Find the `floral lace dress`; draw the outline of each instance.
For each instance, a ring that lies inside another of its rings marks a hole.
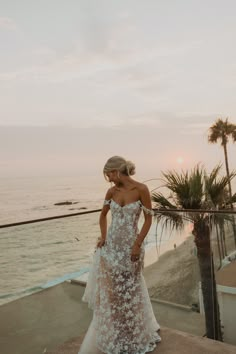
[[[104,204],[109,204],[112,216],[112,221],[109,227],[105,244],[102,248],[98,248],[95,253],[93,263],[90,271],[86,288],[82,300],[88,302],[88,306],[93,310],[93,318],[87,333],[80,349],[79,354],[95,354],[99,353],[114,354],[143,354],[152,351],[156,347],[156,343],[161,340],[157,332],[160,327],[155,318],[146,285],[142,272],[144,260],[144,247],[142,244],[140,259],[135,262],[131,262],[131,251],[135,240],[138,234],[138,221],[142,210],[147,213],[152,213],[149,209],[145,208],[140,201],[133,202],[122,207],[112,200],[105,200]]]

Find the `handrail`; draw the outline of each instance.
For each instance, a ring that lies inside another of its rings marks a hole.
[[[34,223],[40,222],[57,219],[76,216],[94,213],[99,212],[102,210],[100,209],[93,209],[95,210],[91,210],[80,212],[67,214],[59,215],[37,219],[23,221],[19,222],[0,225],[0,229],[3,228],[7,228],[17,226]],[[203,209],[161,209],[153,208],[154,213],[171,212],[180,213],[178,212],[191,213],[202,213],[221,214],[236,214],[236,210],[228,209],[219,210]]]
[[[28,220],[20,222],[6,224],[0,225],[0,228],[5,228],[22,225],[34,223],[51,220],[58,219],[62,218],[75,216],[89,214],[102,211],[100,210],[102,209],[94,209],[96,210],[92,210],[80,212],[67,214],[48,217],[38,219]]]
[[[161,208],[159,209],[155,209],[154,207],[153,211],[157,211],[158,213],[163,212],[180,212],[189,213],[187,212],[194,213],[204,213],[221,214],[236,214],[236,210],[228,209],[215,210],[213,209],[172,209],[174,208],[168,209]]]

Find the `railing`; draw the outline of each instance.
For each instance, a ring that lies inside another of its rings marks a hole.
[[[144,269],[144,274],[157,318],[162,325],[204,336],[209,330],[209,321],[213,322],[213,338],[218,338],[219,333],[218,322],[225,341],[231,343],[231,333],[236,328],[230,328],[229,324],[236,315],[236,305],[232,307],[231,314],[232,318],[228,318],[228,306],[234,305],[228,303],[226,288],[231,288],[232,301],[235,301],[233,286],[222,284],[221,273],[224,269],[226,275],[227,268],[236,258],[236,237],[233,226],[236,222],[236,212],[232,210],[154,210],[155,215],[152,227],[145,241],[146,245],[146,255],[145,264],[151,266]],[[7,312],[13,322],[16,315],[15,308],[22,300],[12,301],[60,283],[66,280],[77,279],[87,272],[91,263],[96,241],[99,234],[98,214],[100,209],[94,210],[0,225],[0,276],[2,285],[0,294],[0,325],[5,327],[5,348],[9,348],[11,344],[11,325],[6,326],[5,317],[1,315]],[[45,304],[30,313],[26,308],[28,314],[27,321],[41,320],[42,316],[48,316]],[[74,336],[76,330],[66,326],[66,314],[58,321],[63,327],[67,338]],[[53,345],[49,335],[45,337],[41,332],[40,348]],[[22,341],[22,350],[25,354],[42,353],[42,351],[27,349]],[[36,297],[26,297],[37,307],[38,301],[44,302],[41,295],[40,300]],[[182,220],[182,227],[179,231],[172,227],[178,220]],[[68,302],[72,296],[70,291],[64,288]],[[75,319],[80,315],[75,311],[70,315]],[[21,327],[26,320],[22,314]],[[76,306],[74,299],[70,306]],[[80,297],[75,300],[80,303]],[[144,220],[140,219],[140,226]],[[24,332],[25,328],[18,328]]]
[[[59,215],[48,217],[35,219],[24,221],[12,223],[0,225],[0,229],[2,228],[6,228],[23,225],[29,224],[46,221],[59,219],[76,216],[88,214],[96,213],[101,211],[101,209],[94,209],[96,210],[92,210],[81,212],[73,213],[61,215]]]
[[[91,210],[80,212],[67,214],[59,215],[48,217],[35,219],[24,221],[19,222],[0,225],[0,229],[3,228],[7,228],[22,225],[40,222],[52,220],[57,219],[70,217],[88,214],[96,213],[101,211],[101,209],[94,209],[96,210]],[[156,214],[160,213],[164,211],[167,212],[184,213],[188,212],[191,213],[195,213],[199,214],[200,213],[221,214],[236,214],[236,211],[232,210],[218,210],[198,209],[170,209],[166,208],[165,210],[161,209],[153,209],[154,213]]]

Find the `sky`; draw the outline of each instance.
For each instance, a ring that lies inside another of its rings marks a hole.
[[[209,169],[224,161],[222,148],[218,145],[209,145],[207,141],[208,130],[217,118],[227,118],[236,125],[236,20],[236,0],[164,0],[43,0],[39,1],[27,0],[0,0],[0,177],[51,175],[90,174],[100,175],[106,160],[113,155],[120,155],[135,162],[139,174],[148,178],[159,176],[162,170],[191,168],[197,163],[202,163]],[[229,157],[231,169],[236,167],[236,144],[229,144]]]

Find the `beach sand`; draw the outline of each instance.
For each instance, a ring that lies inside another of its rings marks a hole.
[[[192,306],[190,305],[198,303],[198,292],[200,276],[198,262],[194,245],[193,236],[189,236],[181,245],[165,253],[159,257],[158,261],[144,268],[143,273],[145,278],[149,293],[152,298],[156,298],[160,300],[168,301],[183,305]]]

